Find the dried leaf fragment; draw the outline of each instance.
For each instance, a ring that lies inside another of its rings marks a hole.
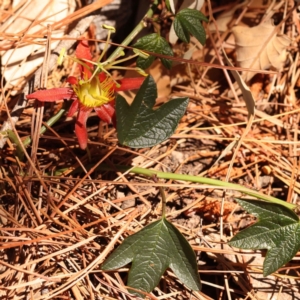
[[[286,61],[287,55],[286,49],[290,44],[290,39],[285,35],[278,35],[274,34],[275,27],[270,20],[252,28],[238,26],[234,27],[232,31],[235,38],[236,44],[237,61],[239,65],[244,68],[249,68],[266,70],[272,67],[277,70],[281,69]],[[252,78],[255,74],[252,72],[247,72],[245,79],[248,80]]]

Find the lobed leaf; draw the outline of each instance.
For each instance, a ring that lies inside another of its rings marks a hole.
[[[157,97],[157,90],[156,85],[152,77],[148,76],[144,81],[133,102],[130,106],[122,96],[118,95],[116,99],[117,130],[119,142],[124,145],[134,148],[139,148],[150,147],[160,143],[168,138],[172,135],[185,111],[188,104],[188,98],[179,98],[171,100],[157,109],[153,110],[154,103]]]
[[[196,257],[194,252],[189,244],[176,227],[175,227],[164,218],[147,226],[139,232],[127,238],[109,257],[102,266],[102,270],[111,270],[122,267],[132,261],[132,265],[129,272],[127,285],[133,288],[149,293],[156,287],[161,277],[167,268],[170,267],[178,277],[185,285],[194,290],[201,290],[201,284],[197,266]],[[129,290],[131,293],[144,298],[144,295],[133,290]]]
[[[246,229],[238,233],[229,243],[232,246],[244,249],[267,249],[267,254],[263,266],[263,270],[264,276],[268,276],[286,263],[291,260],[300,248],[300,225],[298,216],[291,210],[283,206],[277,204],[254,200],[245,200],[237,199],[239,204],[250,213],[258,217],[258,222]]]
[[[173,52],[172,49],[166,40],[162,37],[156,33],[154,33],[145,36],[139,39],[138,40],[134,45],[134,47],[143,50],[147,50],[152,52],[169,56],[173,56]],[[149,67],[153,62],[155,58],[155,57],[150,55],[148,58],[138,57],[137,62],[137,66],[142,69],[145,69]],[[164,66],[168,69],[170,69],[172,65],[172,61],[169,59],[164,58],[160,58]]]
[[[187,43],[191,42],[190,41],[190,35],[192,35],[203,45],[205,44],[206,38],[206,34],[201,22],[202,21],[208,22],[208,19],[200,12],[194,9],[191,9],[187,8],[182,10],[175,16],[174,25],[174,29],[178,37],[183,41]]]
[[[200,11],[204,3],[204,0],[183,0],[178,10],[179,11],[186,8],[194,9],[195,10]],[[173,22],[170,29],[169,36],[169,41],[171,44],[175,44],[178,40],[178,37],[175,32],[174,27],[174,22]],[[174,0],[172,1],[170,1],[170,9],[174,15],[176,14],[175,9],[175,8],[177,5],[178,0]],[[173,3],[171,2],[175,1],[175,3]],[[173,8],[172,6],[173,4]]]

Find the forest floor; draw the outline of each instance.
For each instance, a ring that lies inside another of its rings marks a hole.
[[[299,205],[300,106],[298,101],[300,85],[299,53],[300,13],[293,1],[254,0],[249,2],[206,1],[201,11],[211,20],[205,25],[207,40],[203,47],[194,37],[189,45],[179,42],[172,46],[176,57],[188,59],[190,63],[174,62],[172,70],[166,70],[158,60],[146,71],[156,80],[158,92],[157,107],[175,97],[189,97],[190,101],[187,110],[174,134],[164,142],[151,148],[133,149],[119,145],[115,128],[99,120],[95,112],[88,118],[88,152],[80,149],[74,131],[75,119],[63,117],[52,127],[45,123],[62,108],[62,102],[40,105],[33,101],[26,102],[15,122],[15,134],[23,141],[30,136],[32,141],[26,149],[26,155],[16,151],[18,145],[9,139],[0,148],[0,230],[0,299],[136,299],[125,289],[129,266],[110,272],[101,271],[101,264],[124,239],[161,217],[161,195],[157,186],[164,186],[167,201],[166,216],[186,238],[196,253],[202,287],[201,292],[188,290],[169,268],[153,292],[151,299],[300,299],[300,254],[269,277],[263,277],[264,250],[243,250],[231,247],[227,243],[236,234],[255,222],[255,218],[240,207],[234,200],[242,195],[240,191],[179,180],[158,180],[130,172],[131,166],[166,172],[205,177],[238,184],[254,190]],[[29,27],[15,35],[9,34],[7,22],[12,17],[8,1],[1,1],[2,30],[1,52],[31,44],[54,43],[56,37],[45,39],[46,27],[28,34]],[[249,120],[247,108],[240,89],[230,72],[222,67],[226,64],[222,59],[221,46],[235,66],[269,71],[264,73],[243,72],[244,78],[252,93],[255,103],[255,116]],[[1,123],[8,122],[24,87],[24,77],[12,80],[10,75],[2,80]],[[65,78],[76,71],[73,60],[66,60],[63,67],[54,66],[43,86],[48,88],[66,86]],[[99,55],[95,43],[95,25],[91,24],[83,36],[90,39],[90,46],[95,56]],[[56,22],[56,30],[71,23],[74,12],[62,23]],[[127,100],[134,99],[134,92],[123,92]],[[2,60],[2,77],[8,67]],[[48,129],[39,135],[41,123]],[[122,172],[120,166],[130,167],[128,171]],[[138,76],[131,71],[124,77]],[[42,74],[47,74],[46,63]],[[26,4],[23,0],[17,9]]]

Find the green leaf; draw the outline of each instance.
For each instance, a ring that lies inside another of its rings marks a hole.
[[[202,21],[208,22],[208,19],[200,12],[194,9],[193,9],[185,8],[187,9],[183,9],[177,14],[176,14],[174,22],[174,29],[178,37],[183,41],[187,43],[191,42],[190,41],[190,35],[192,35],[203,45],[205,44],[206,38],[206,34],[201,22]]]
[[[151,66],[155,59],[155,57],[153,56],[149,56],[148,58],[138,57],[137,62],[136,60],[137,67],[138,67],[144,70]]]
[[[157,90],[156,85],[152,77],[148,76],[144,81],[133,102],[130,106],[123,97],[119,95],[116,98],[116,107],[117,127],[118,139],[121,144],[134,148],[150,147],[160,143],[172,135],[185,111],[189,100],[188,98],[179,98],[171,100],[155,110],[152,109],[155,103],[157,96]]]
[[[128,237],[109,257],[102,266],[102,270],[112,270],[120,268],[132,261],[132,265],[129,272],[127,285],[133,288],[149,293],[157,286],[161,277],[169,266],[178,278],[189,288],[193,290],[201,290],[201,285],[195,253],[187,241],[182,235],[179,230],[164,218],[162,219],[152,223],[139,232]],[[130,290],[131,293],[144,298],[143,294]]]
[[[145,50],[160,54],[171,56],[173,56],[173,52],[172,49],[168,43],[164,38],[155,33],[144,36],[144,37],[141,38],[135,43],[133,47],[143,50]],[[149,67],[153,62],[155,58],[154,56],[149,56],[148,58],[138,57],[137,62],[137,66],[140,68],[145,69]],[[170,69],[172,65],[172,61],[168,59],[162,58],[160,58],[163,64],[166,68]]]
[[[237,199],[238,203],[246,210],[258,218],[258,222],[246,229],[238,233],[229,243],[232,246],[244,249],[267,249],[267,254],[263,266],[263,272],[264,276],[267,276],[274,272],[292,259],[300,248],[300,225],[298,216],[291,210],[283,206],[277,204],[254,200],[243,200]]]

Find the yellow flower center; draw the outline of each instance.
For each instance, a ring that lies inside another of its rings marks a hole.
[[[114,98],[114,82],[108,75],[104,81],[100,82],[96,75],[89,81],[85,81],[73,87],[75,92],[77,95],[80,103],[84,106],[90,108],[99,107],[113,100]]]

